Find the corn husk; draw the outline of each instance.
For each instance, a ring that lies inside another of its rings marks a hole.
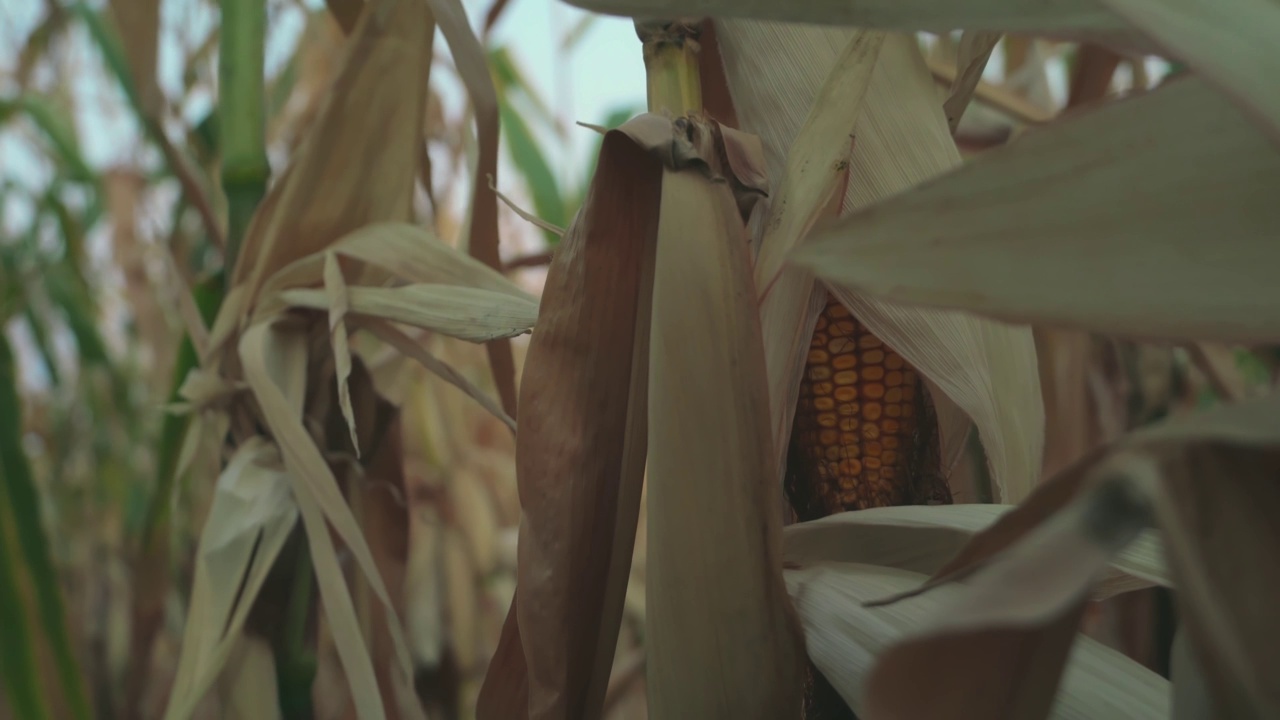
[[[1015,503],[1027,494],[1038,476],[1044,419],[1031,332],[956,313],[936,312],[885,303],[835,285],[827,286],[859,319],[927,377],[938,409],[945,467],[950,467],[963,449],[970,418],[980,431],[1002,502]],[[858,208],[907,189],[960,163],[938,101],[937,91],[912,37],[891,34],[885,39],[854,132],[856,139],[844,202],[846,209]],[[853,31],[741,21],[723,21],[718,24],[718,35],[735,104],[745,128],[761,135],[771,178],[783,176],[787,153],[829,69],[853,37]],[[786,417],[794,407],[804,356],[808,336],[796,337],[807,328],[812,333],[812,294],[807,298],[802,278],[794,288],[783,288],[780,279],[771,292],[791,292],[787,311],[774,319],[764,307],[768,341],[775,434],[789,438],[790,422]],[[780,377],[792,380],[783,397]]]
[[[1168,421],[1133,433],[1111,448],[1097,451],[1044,485],[1029,501],[980,534],[926,585],[895,597],[897,601],[965,579],[971,611],[952,605],[909,641],[926,657],[938,649],[930,643],[951,644],[949,627],[970,620],[967,633],[981,635],[1032,625],[1051,635],[1059,632],[1072,604],[1132,529],[1154,521],[1164,536],[1166,558],[1183,604],[1183,616],[1220,712],[1265,716],[1278,707],[1274,691],[1258,669],[1274,659],[1276,630],[1271,616],[1261,607],[1250,608],[1247,598],[1271,596],[1280,585],[1280,577],[1253,564],[1277,542],[1270,516],[1280,503],[1274,487],[1280,426],[1276,399],[1267,397]],[[897,691],[895,676],[907,672],[905,665],[889,672],[885,701],[898,708],[914,707],[917,700]],[[977,597],[985,583],[993,590],[1024,582],[1028,587],[998,600],[991,596]],[[1021,564],[1030,569],[1000,583],[998,575]],[[1221,479],[1206,493],[1205,475],[1222,471]],[[1232,572],[1234,563],[1245,563],[1250,572]],[[1050,568],[1052,577],[1039,577],[1036,568]]]
[[[588,196],[557,251],[545,284],[538,331],[531,342],[522,385],[522,431],[517,437],[517,469],[522,511],[519,547],[519,592],[504,637],[517,627],[528,676],[528,707],[508,710],[534,718],[599,715],[612,667],[635,537],[646,450],[649,320],[662,165],[631,138],[626,125],[606,134]],[[515,695],[519,679],[493,674],[486,681],[483,696]]]
[[[714,183],[696,167],[664,173],[654,284],[650,366],[645,635],[648,656],[647,679],[650,712],[659,717],[780,717],[800,707],[802,647],[779,575],[781,560],[768,394],[756,290],[751,280],[747,243],[739,212],[726,183]]]
[[[1256,342],[1280,337],[1279,292],[1265,269],[1280,259],[1270,237],[1280,224],[1280,212],[1265,189],[1280,181],[1280,162],[1266,137],[1201,79],[1185,78],[1145,95],[1103,107],[1026,136],[942,178],[843,221],[839,229],[816,235],[796,250],[794,261],[826,278],[881,299],[965,310],[1017,322],[1037,322],[1137,337]],[[1096,262],[1105,250],[1107,262]]]
[[[940,587],[938,595],[925,594],[889,606],[867,607],[865,603],[890,594],[905,592],[921,583],[925,576],[903,570],[858,564],[826,563],[785,572],[788,587],[803,625],[810,658],[855,712],[868,714],[865,680],[878,656],[912,630],[943,612],[959,586]],[[1108,717],[1164,719],[1168,716],[1169,683],[1155,673],[1087,637],[1077,636],[1048,717],[1085,720]],[[969,653],[966,646],[948,651],[948,673],[970,666],[985,667],[1000,658],[996,652]],[[916,694],[929,696],[940,677],[914,674],[913,681]],[[980,703],[985,699],[977,686],[971,688],[971,700]]]
[[[877,508],[844,513],[787,527],[784,531],[784,561],[799,566],[827,562],[870,564],[933,575],[952,565],[957,553],[969,545],[976,534],[985,533],[1005,515],[1015,511],[1015,506],[992,504],[960,504],[948,506],[912,506]],[[1101,600],[1122,593],[1154,586],[1172,586],[1171,575],[1164,561],[1164,549],[1160,536],[1152,531],[1144,531],[1118,551],[1111,554],[1098,575],[1085,578],[1093,600]]]

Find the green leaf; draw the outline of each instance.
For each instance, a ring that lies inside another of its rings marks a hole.
[[[0,456],[3,460],[4,478],[2,489],[4,506],[11,509],[21,557],[34,589],[36,609],[62,683],[63,697],[73,716],[80,720],[88,720],[90,712],[79,669],[71,647],[59,585],[50,554],[50,547],[42,526],[40,502],[21,443],[21,404],[17,391],[15,359],[6,337],[0,332]],[[8,647],[22,642],[16,638],[18,626],[27,624],[18,620],[13,596],[17,596],[16,569],[12,564],[14,557],[9,550],[8,519],[0,514],[0,565],[1,595],[13,594],[9,597],[0,597],[0,614],[7,618],[5,623],[5,672],[12,696],[25,691],[12,685],[25,673],[34,668],[34,663],[23,664],[22,647],[14,648],[15,657],[11,664],[8,655]],[[34,715],[19,711],[19,717],[43,717],[44,713],[37,707]],[[34,693],[38,686],[33,678],[25,686]],[[30,655],[30,644],[26,644],[26,654]]]
[[[526,182],[533,199],[534,211],[542,219],[561,228],[566,225],[566,206],[558,184],[542,152],[520,114],[513,109],[503,93],[499,98],[500,121],[507,142],[507,146],[517,170]],[[553,232],[543,231],[548,244],[554,246],[560,239]]]

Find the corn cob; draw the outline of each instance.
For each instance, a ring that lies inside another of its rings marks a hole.
[[[791,506],[800,520],[811,520],[844,511],[906,504],[949,504],[952,497],[940,471],[937,424],[927,389],[916,371],[855,318],[837,299],[829,297],[815,327],[800,388],[789,452],[786,490]]]
[[[814,331],[799,392],[789,452],[785,488],[790,505],[801,522],[849,510],[908,504],[949,504],[953,498],[940,472],[940,452],[937,424],[928,392],[917,372],[904,359],[866,328],[836,298],[829,296]],[[827,679],[810,663],[807,670],[803,720],[857,720]]]

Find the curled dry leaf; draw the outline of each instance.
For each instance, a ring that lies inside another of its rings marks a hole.
[[[815,287],[807,275],[783,273],[763,307],[775,434],[785,442],[790,433],[789,413],[794,409],[808,341],[828,288],[874,333],[920,371],[931,385],[939,416],[944,469],[959,459],[972,421],[979,429],[1003,502],[1016,502],[1026,495],[1038,475],[1044,420],[1031,332],[956,313],[931,312],[895,305],[832,285]],[[959,164],[960,160],[939,105],[937,90],[911,36],[891,35],[884,40],[854,131],[857,141],[851,161],[844,207],[861,207],[902,192]],[[728,20],[717,22],[718,38],[736,108],[745,128],[761,134],[771,177],[783,176],[787,155],[828,72],[855,36],[852,30]]]
[[[824,563],[785,572],[787,585],[804,629],[809,656],[853,710],[863,717],[912,718],[916,715],[874,714],[868,703],[866,679],[875,660],[897,640],[942,612],[960,588],[953,584],[890,606],[868,607],[866,603],[887,594],[900,594],[920,584],[924,575],[892,568],[844,563]],[[1169,683],[1155,673],[1088,637],[1077,637],[1049,714],[1050,718],[1078,720],[1119,717],[1162,720],[1168,716]],[[981,666],[999,660],[1007,645],[945,647],[948,662],[944,672],[912,673],[911,685],[917,696],[933,695],[949,674],[973,664]],[[971,707],[976,711],[963,717],[1008,717],[1002,714],[982,714],[986,688],[972,686],[956,701],[959,712]]]
[[[1004,516],[1014,511],[1015,506],[987,504],[959,504],[947,506],[909,506],[876,508],[844,513],[787,527],[784,531],[784,561],[800,566],[821,562],[863,563],[933,574],[953,565],[958,553],[969,545],[976,534],[985,532]],[[1099,600],[1124,592],[1160,585],[1169,586],[1171,581],[1163,560],[1163,547],[1158,535],[1145,530],[1140,536],[1110,558],[1098,577],[1090,576],[1086,584],[1092,586],[1092,599]]]
[[[225,664],[239,637],[254,600],[299,515],[290,497],[289,479],[282,467],[278,451],[264,440],[254,438],[239,447],[218,479],[211,506],[196,550],[194,578],[188,615],[193,621],[185,624],[177,673],[164,717],[171,719],[189,717]]]
[[[1280,262],[1280,249],[1271,239],[1280,224],[1280,210],[1268,189],[1280,184],[1280,157],[1262,133],[1202,80],[1191,76],[1155,90],[1042,128],[914,190],[857,213],[798,247],[792,260],[828,280],[882,300],[964,310],[1012,321],[1076,327],[1139,338],[1266,342],[1280,337],[1280,289],[1267,270]]]
[[[465,340],[481,342],[500,337],[511,337],[529,333],[537,317],[537,304],[510,296],[480,289],[457,286],[417,284],[391,288],[369,287],[347,287],[348,315],[408,324]],[[278,298],[289,306],[325,310],[331,307],[331,295],[324,290],[295,289],[282,291]]]
[[[632,555],[644,469],[648,396],[649,320],[662,165],[623,130],[606,133],[587,197],[556,252],[544,288],[538,331],[531,339],[521,386],[522,431],[517,437],[517,477],[522,510],[519,545],[519,588],[508,628],[518,627],[528,672],[529,718],[593,717],[600,714],[614,656]],[[486,681],[485,694],[515,691],[507,682]]]
[[[1280,636],[1273,612],[1251,599],[1274,596],[1280,579],[1267,560],[1279,542],[1271,516],[1280,510],[1280,488],[1273,479],[1280,470],[1280,402],[1269,396],[1167,421],[1130,434],[1110,448],[1100,449],[1043,485],[1029,500],[980,534],[925,586],[941,590],[948,582],[971,576],[977,583],[986,569],[1023,558],[1050,563],[1054,555],[1050,543],[1035,549],[1036,538],[1067,538],[1051,526],[1069,527],[1071,514],[1091,507],[1108,509],[1107,513],[1086,516],[1093,528],[1108,532],[1153,520],[1162,532],[1168,562],[1183,608],[1183,615],[1220,711],[1232,716],[1267,716],[1280,706],[1262,668],[1277,660],[1275,639]],[[1072,583],[1059,584],[1066,576],[1040,582],[1049,599],[1065,603],[1079,591],[1083,570]],[[1058,545],[1100,563],[1099,543],[1082,542]],[[990,627],[1007,627],[1016,622],[1014,615],[1003,613],[983,621]],[[985,607],[999,609],[1002,603],[991,599]],[[920,587],[897,598],[919,594]]]
[[[979,717],[1044,718],[1051,707],[1090,587],[1115,554],[1140,534],[1148,519],[1142,497],[1120,480],[1106,480],[968,577],[937,610],[879,657],[868,681],[868,711],[874,717]],[[921,674],[935,679],[931,693],[920,693],[914,682]],[[955,662],[962,655],[970,659],[963,663]]]
[[[461,0],[426,0],[449,47],[459,74],[467,90],[476,123],[476,164],[472,174],[473,181],[467,248],[472,255],[497,272],[501,269],[499,250],[498,215],[496,194],[489,190],[489,183],[496,183],[499,142],[499,108],[497,94],[483,47],[471,27]],[[508,415],[516,416],[516,384],[514,359],[509,340],[501,339],[487,344],[486,348],[494,378],[503,406]],[[414,143],[400,147],[415,147],[422,141],[416,137]],[[405,155],[418,155],[401,151]]]

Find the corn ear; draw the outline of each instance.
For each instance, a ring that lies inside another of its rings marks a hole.
[[[926,311],[895,305],[850,292],[836,283],[827,286],[883,342],[896,350],[937,389],[944,469],[958,458],[970,425],[947,402],[962,409],[977,426],[987,450],[1002,502],[1015,502],[1024,497],[1038,476],[1044,422],[1031,332],[953,313]],[[854,133],[857,139],[844,200],[845,208],[858,208],[903,191],[960,163],[938,103],[938,93],[912,37],[891,34],[885,39]],[[820,86],[839,53],[846,48],[854,32],[835,29],[741,21],[721,21],[717,28],[729,83],[743,127],[761,134],[771,176],[780,176],[786,166],[785,157]],[[799,377],[804,356],[793,351],[789,356],[795,366],[773,377]],[[775,414],[794,406],[796,389],[789,389],[789,397],[772,398]],[[811,244],[803,240],[794,253]],[[774,425],[788,430],[786,421]]]

